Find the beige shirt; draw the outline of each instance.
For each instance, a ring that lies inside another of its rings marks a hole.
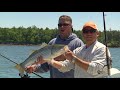
[[[75,55],[83,60],[88,61],[90,62],[89,66],[87,71],[86,71],[82,68],[76,64],[74,64],[70,62],[68,61],[70,60],[66,60],[62,62],[63,66],[63,67],[59,69],[59,71],[64,72],[66,72],[72,69],[74,69],[75,70],[74,75],[75,78],[94,78],[103,77],[107,76],[107,67],[104,65],[107,65],[106,60],[106,46],[101,43],[97,41],[95,41],[92,45],[87,48],[86,49],[86,45],[82,46],[84,47],[79,47],[73,51]],[[108,55],[110,58],[110,53],[108,49]]]

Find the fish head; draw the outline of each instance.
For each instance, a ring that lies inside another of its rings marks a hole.
[[[53,48],[51,58],[54,58],[63,54],[68,50],[69,50],[68,46],[66,45],[59,45],[57,46],[55,47],[57,48]]]

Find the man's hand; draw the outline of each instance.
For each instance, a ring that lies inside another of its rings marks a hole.
[[[37,65],[35,64],[33,65],[27,66],[26,68],[26,72],[31,73],[35,71],[36,71]]]
[[[47,61],[43,60],[43,58],[44,57],[40,56],[36,59],[38,60],[36,61],[31,65],[26,67],[26,72],[31,73],[35,71],[36,71],[37,67],[40,67],[37,65],[45,63]]]
[[[74,54],[72,51],[69,50],[65,52],[65,55],[66,59],[72,61]]]

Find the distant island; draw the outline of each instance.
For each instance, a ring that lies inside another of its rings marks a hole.
[[[53,38],[57,36],[58,32],[58,29],[57,28],[53,29],[49,29],[47,26],[45,29],[41,28],[37,28],[36,26],[31,26],[27,28],[25,28],[21,26],[22,27],[15,28],[17,27],[8,28],[4,28],[0,27],[0,44],[16,45],[38,45],[44,42],[47,43]],[[120,30],[107,30],[107,43],[108,47],[120,47]],[[100,30],[100,35],[98,39],[98,41],[99,41],[104,44],[105,42],[103,29],[101,32]],[[79,38],[83,40],[84,43],[84,40],[82,36],[82,31],[80,30],[75,30],[72,32],[76,33]]]

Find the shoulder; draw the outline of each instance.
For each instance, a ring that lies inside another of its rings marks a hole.
[[[73,40],[77,41],[81,41],[82,40],[77,37]]]
[[[72,33],[73,38],[74,36],[74,41],[80,42],[84,42],[79,38],[78,37],[75,33]]]
[[[83,46],[84,44],[82,40],[78,38],[76,38],[73,40],[73,44],[74,43],[78,45]]]
[[[95,46],[99,48],[105,48],[106,47],[103,43],[96,41],[96,42]]]
[[[50,41],[48,44],[50,45],[55,43],[56,39],[57,38],[54,38],[51,40]]]
[[[74,39],[74,41],[78,42],[82,42],[83,44],[83,41],[77,37],[77,38]]]
[[[75,53],[79,53],[84,47],[84,44],[83,46],[78,47],[72,51]]]
[[[94,49],[98,50],[99,51],[103,51],[104,52],[106,48],[107,47],[103,44],[97,41],[94,47]]]

